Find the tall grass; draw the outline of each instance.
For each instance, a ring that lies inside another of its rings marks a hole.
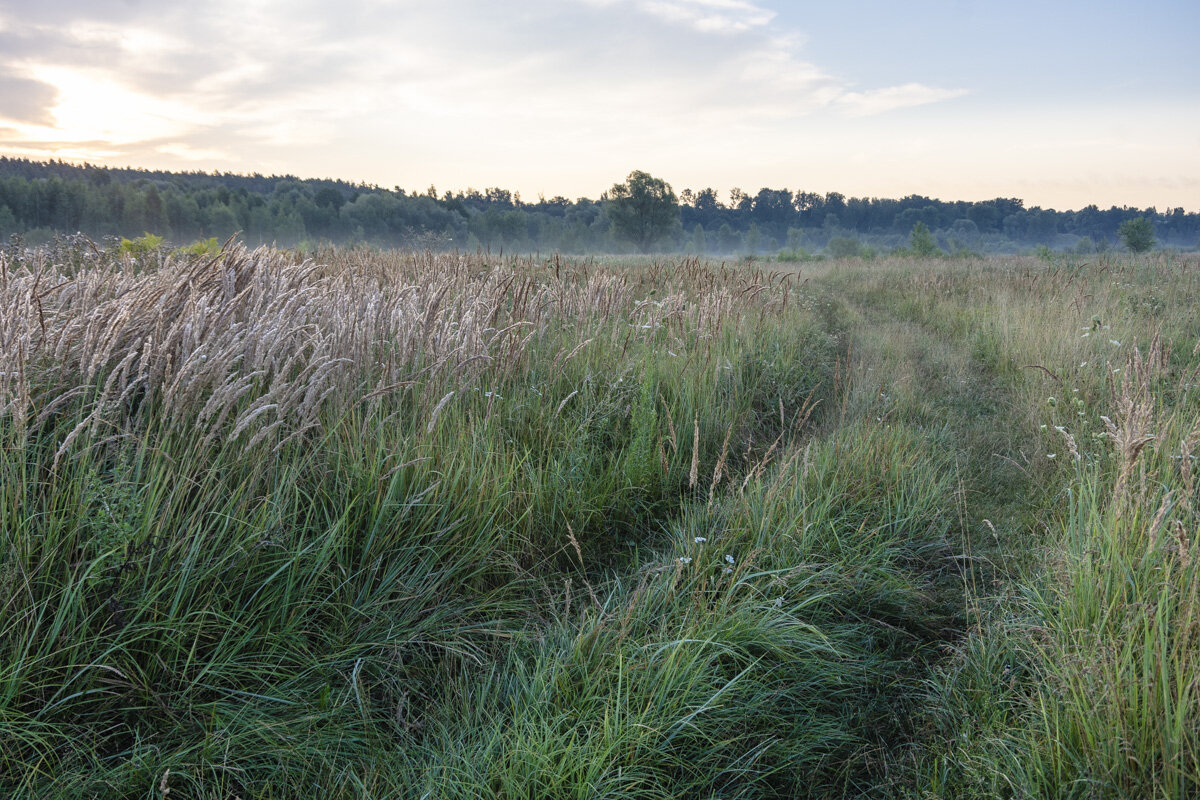
[[[4,298],[2,402],[3,588],[0,767],[6,791],[32,796],[127,795],[154,792],[168,771],[172,791],[201,796],[400,790],[412,776],[380,755],[422,741],[454,696],[449,677],[479,676],[516,657],[512,644],[549,625],[573,625],[585,609],[578,592],[608,594],[612,567],[641,563],[640,549],[659,545],[665,521],[723,482],[697,487],[688,474],[721,463],[728,480],[770,460],[795,437],[834,360],[834,340],[790,297],[791,282],[779,276],[715,271],[695,262],[653,264],[632,272],[578,264],[349,251],[323,264],[293,262],[285,253],[233,249],[207,260],[177,256],[151,266],[90,251],[54,264],[45,252],[4,258],[0,278]]]
[[[922,479],[937,468],[908,431],[852,436],[822,445],[710,506],[694,506],[669,528],[668,546],[629,579],[609,582],[602,594],[581,597],[582,615],[560,606],[546,630],[510,649],[508,662],[457,678],[455,699],[435,722],[438,734],[414,762],[413,780],[432,796],[469,797],[483,790],[500,797],[822,796],[830,792],[859,793],[887,785],[886,757],[910,711],[902,686],[913,686],[912,664],[932,642],[927,572],[921,566],[932,548],[945,546],[947,482],[924,483]]]
[[[1196,545],[1194,458],[1200,398],[1197,382],[1200,330],[1190,313],[1200,288],[1193,264],[1163,257],[1044,267],[1018,262],[970,270],[952,265],[909,277],[894,273],[853,284],[849,291],[864,302],[915,322],[934,335],[963,337],[974,360],[1004,386],[1008,419],[1017,423],[1007,437],[996,429],[983,440],[1023,475],[1020,502],[983,502],[997,521],[975,519],[976,539],[966,548],[988,564],[971,570],[966,598],[975,615],[951,659],[935,669],[929,683],[934,732],[918,780],[930,796],[1183,798],[1200,792],[1200,708],[1197,704],[1196,575],[1191,557]],[[997,486],[998,469],[984,468],[984,493]],[[920,293],[897,288],[906,280],[935,290]]]
[[[0,788],[9,797],[880,797],[1188,797],[1198,786],[1196,467],[1200,329],[1187,313],[1200,294],[1192,265],[1169,258],[1051,266],[1030,260],[823,262],[820,273],[778,274],[688,260],[613,262],[335,249],[303,261],[294,254],[229,246],[218,255],[162,254],[143,262],[83,244],[0,255]]]

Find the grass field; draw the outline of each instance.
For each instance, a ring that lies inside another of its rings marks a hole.
[[[136,260],[82,245],[0,254],[0,795],[17,798],[877,798],[1188,798],[1200,791],[1200,264],[1192,255],[842,261],[795,265],[662,260],[572,260],[341,250],[303,260],[292,253],[229,247],[216,257],[157,251]]]

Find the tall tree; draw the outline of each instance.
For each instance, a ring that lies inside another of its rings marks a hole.
[[[643,253],[649,252],[655,245],[675,232],[680,226],[680,211],[678,201],[669,183],[636,169],[629,175],[624,183],[615,184],[607,195],[609,217],[615,236],[633,244]]]
[[[1155,234],[1153,225],[1144,215],[1124,221],[1118,228],[1118,234],[1122,241],[1131,252],[1136,253],[1146,252],[1154,246],[1155,240]]]
[[[920,257],[930,257],[939,254],[940,250],[930,230],[923,221],[917,221],[910,232],[910,246],[913,253]]]

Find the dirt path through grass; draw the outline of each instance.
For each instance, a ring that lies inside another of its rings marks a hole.
[[[823,419],[827,432],[853,425],[910,428],[919,432],[920,445],[933,453],[955,487],[951,549],[938,551],[925,565],[938,619],[938,636],[916,653],[911,675],[912,715],[906,728],[910,738],[899,747],[911,751],[904,761],[924,783],[940,748],[923,696],[923,686],[936,681],[939,670],[959,657],[958,649],[972,631],[977,635],[993,618],[1013,612],[1012,603],[1023,590],[1023,576],[1037,569],[1039,533],[1045,531],[1054,512],[1049,491],[1026,466],[1028,437],[1022,435],[1021,386],[1029,372],[1005,357],[986,331],[969,325],[968,309],[944,298],[950,293],[938,289],[938,272],[884,276],[868,267],[855,271],[829,273],[818,282],[837,306],[848,356],[839,387],[841,406]]]
[[[1196,524],[1197,354],[1195,319],[1196,281],[1188,260],[1164,257],[1144,262],[1061,263],[1036,261],[863,265],[826,274],[819,283],[842,303],[851,356],[842,389],[845,406],[830,428],[863,423],[917,428],[922,445],[943,453],[955,484],[957,546],[951,563],[931,572],[933,588],[949,623],[913,672],[912,771],[902,795],[923,797],[1170,798],[1193,796],[1200,787],[1200,683],[1193,666],[1200,660],[1199,575],[1193,555]]]

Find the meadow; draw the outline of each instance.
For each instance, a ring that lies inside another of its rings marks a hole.
[[[1194,254],[842,260],[796,264],[669,258],[545,258],[359,249],[106,252],[86,240],[0,252],[0,795],[17,798],[1116,798],[1185,798],[1200,795],[1200,266]]]

